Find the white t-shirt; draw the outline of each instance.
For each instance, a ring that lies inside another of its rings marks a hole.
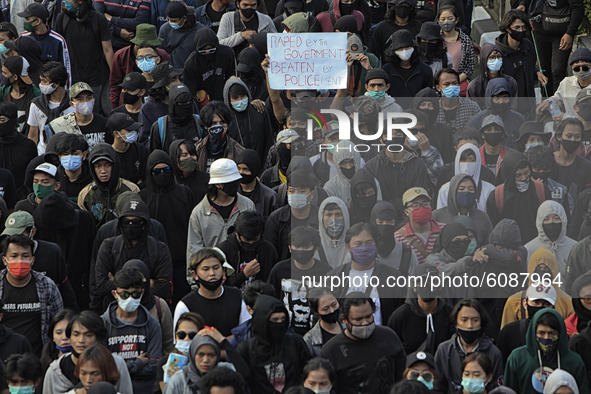
[[[38,146],[37,144],[38,154],[40,155],[45,153],[46,145],[47,141],[42,138],[43,129],[46,124],[47,116],[33,103],[31,103],[29,111],[29,116],[27,122],[29,126],[38,127],[40,136]],[[68,113],[76,111],[73,107],[69,107],[59,114],[62,116]],[[59,107],[60,103],[55,103],[49,100],[49,108],[54,109]]]

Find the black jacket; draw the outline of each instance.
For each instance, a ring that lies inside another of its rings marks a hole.
[[[10,328],[0,323],[0,360],[2,363],[6,363],[6,361],[11,355],[16,354],[22,354],[27,353],[32,351],[31,346],[27,338],[20,334],[15,332]]]
[[[290,253],[288,247],[288,236],[291,230],[292,222],[291,207],[287,205],[278,209],[271,213],[266,222],[263,238],[273,244],[279,255],[279,260],[284,260],[290,257]],[[309,216],[306,223],[313,228],[318,228],[318,208],[312,204]]]
[[[68,276],[68,268],[60,247],[56,243],[39,240],[35,241],[34,257],[35,256],[34,270],[43,273],[55,282],[61,294],[65,308],[69,308],[74,310],[78,310],[78,303],[73,289],[71,280]]]
[[[33,141],[20,134],[15,130],[13,135],[0,138],[0,167],[9,170],[14,177],[15,184],[17,188],[17,199],[25,198],[26,194],[26,190],[24,182],[26,169],[30,161],[37,156],[37,147]]]
[[[210,178],[209,173],[197,169],[186,177],[183,177],[183,175],[177,164],[179,162],[180,152],[179,146],[184,141],[180,140],[176,140],[171,143],[169,149],[169,155],[173,163],[176,165],[173,166],[176,183],[187,186],[192,192],[194,200],[194,204],[197,205],[202,200],[206,193],[209,186],[208,183]]]
[[[570,339],[568,345],[569,349],[577,353],[582,358],[584,362],[587,375],[587,382],[591,382],[590,377],[591,379],[591,322],[589,322],[586,328],[581,331],[578,335],[573,335]],[[588,390],[591,390],[591,383],[587,383],[589,384]]]

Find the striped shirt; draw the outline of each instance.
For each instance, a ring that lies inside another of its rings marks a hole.
[[[71,85],[71,66],[69,54],[65,39],[58,33],[50,29],[44,34],[40,35],[29,32],[24,32],[19,35],[35,38],[41,46],[42,50],[41,59],[43,63],[50,61],[56,61],[61,63],[66,67],[68,74],[68,80],[65,87],[67,91]]]
[[[422,238],[414,232],[409,222],[404,226],[394,233],[395,241],[405,243],[410,246],[417,257],[419,264],[424,263],[427,256],[432,252],[435,242],[439,235],[445,224],[431,220],[431,229],[428,235],[426,242],[423,242]]]

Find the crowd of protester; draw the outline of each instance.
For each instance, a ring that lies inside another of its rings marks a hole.
[[[244,394],[469,393],[570,394],[591,392],[591,53],[573,41],[584,17],[582,0],[511,0],[511,8],[500,17],[498,38],[480,46],[471,39],[472,1],[452,0],[207,0],[176,1],[154,0],[14,0],[0,15],[0,50],[0,242],[4,269],[0,271],[0,393]],[[347,33],[347,79],[343,89],[274,90],[269,83],[268,33]],[[350,115],[351,130],[342,130],[341,119],[324,114],[326,122],[312,122],[308,113],[339,109]],[[385,113],[399,112],[417,121],[405,128],[389,130]],[[483,278],[479,285],[434,285],[433,278]],[[384,285],[386,280],[412,278],[405,286]],[[334,287],[331,278],[347,278]]]

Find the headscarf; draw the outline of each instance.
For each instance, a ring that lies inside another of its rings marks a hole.
[[[189,350],[189,362],[182,370],[188,387],[194,392],[199,392],[200,381],[204,374],[199,371],[195,363],[195,357],[198,349],[204,345],[212,345],[217,353],[217,357],[216,366],[219,362],[220,358],[220,351],[219,344],[214,339],[209,336],[196,335],[192,341]]]

